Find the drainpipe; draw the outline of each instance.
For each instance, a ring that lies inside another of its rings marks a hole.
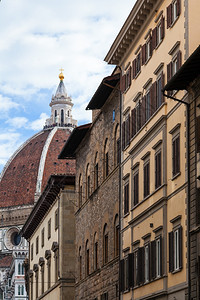
[[[167,95],[164,90],[162,91],[164,96],[173,100],[181,103],[186,105],[187,111],[187,164],[188,170],[187,174],[188,180],[188,186],[187,205],[187,210],[188,214],[187,223],[187,236],[188,240],[187,247],[187,254],[188,276],[188,300],[192,299],[191,298],[191,283],[190,264],[190,258],[191,254],[190,247],[190,138],[189,140],[190,132],[190,127],[189,129],[190,123],[190,103],[183,101],[172,96]]]

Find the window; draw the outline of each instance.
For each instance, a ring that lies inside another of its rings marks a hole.
[[[39,236],[37,236],[36,239],[36,256],[38,254],[39,244]]]
[[[145,268],[145,282],[148,282],[149,280],[149,276],[150,268],[149,263],[150,265],[150,246],[149,244],[144,247],[145,261],[144,260]]]
[[[140,51],[134,60],[133,59],[132,66],[132,71],[133,79],[140,73],[141,69],[141,53]]]
[[[48,290],[51,286],[51,257],[49,257],[47,261],[47,268],[48,280],[47,278],[48,286]]]
[[[41,246],[43,249],[44,245],[44,229],[43,227],[41,234]]]
[[[86,194],[87,200],[89,198],[90,194],[90,167],[88,163],[86,170]]]
[[[85,252],[85,268],[86,274],[84,275],[88,276],[89,274],[90,267],[89,260],[89,253],[90,255],[89,250],[89,242],[87,239],[86,243]]]
[[[104,149],[104,178],[106,178],[108,176],[109,172],[109,154],[108,149],[109,151],[108,146],[108,139],[105,140]]]
[[[149,179],[150,172],[149,167],[150,169],[150,163],[149,161],[145,163],[144,166],[144,198],[148,196],[150,193],[150,177]]]
[[[95,159],[94,174],[94,189],[97,189],[98,187],[98,175],[99,177],[98,168],[98,152],[96,152]]]
[[[55,214],[55,230],[57,230],[59,226],[59,218],[58,209],[56,209]]]
[[[126,215],[129,211],[129,183],[126,183],[124,187],[124,215]]]
[[[172,57],[172,58],[171,62],[167,65],[167,81],[169,81],[172,77],[173,76],[177,73],[176,72],[180,69],[182,61],[182,54],[180,50]]]
[[[35,290],[36,298],[38,298],[38,268],[35,272]]]
[[[169,233],[169,272],[173,272],[181,269],[182,267],[182,228],[180,225],[180,227],[170,232]]]
[[[31,271],[30,276],[30,300],[33,300],[33,271]]]
[[[160,277],[162,274],[162,238],[160,237],[156,239],[156,277]]]
[[[108,261],[108,228],[107,224],[104,225],[103,236],[103,261],[105,265]]]
[[[180,0],[174,0],[167,8],[167,28],[168,28],[173,25],[176,20],[180,14]]]
[[[21,275],[21,263],[19,263],[18,266],[18,275]]]
[[[44,291],[44,260],[43,258],[42,263],[40,263],[41,268],[40,272],[41,270],[41,292],[43,295]]]
[[[152,55],[152,39],[150,35],[147,41],[142,47],[142,65],[143,65],[149,60]]]
[[[156,151],[155,158],[155,189],[156,189],[161,186],[161,176],[162,178],[161,169],[161,151],[160,149],[157,153]]]
[[[79,209],[82,205],[82,191],[83,193],[82,188],[82,176],[80,173],[79,180]]]
[[[52,238],[51,237],[51,219],[49,219],[48,224],[48,239]]]
[[[133,176],[133,189],[134,189],[133,193],[134,199],[133,198],[134,206],[138,204],[139,200],[139,171],[137,171]]]
[[[114,228],[114,251],[115,257],[119,255],[119,218],[118,213],[115,217]]]
[[[64,123],[64,111],[65,110],[61,109],[61,125],[65,124]]]
[[[147,91],[145,99],[145,118],[146,122],[150,117],[151,115],[151,108],[150,95],[150,91],[151,90]]]
[[[174,137],[172,141],[172,173],[173,177],[176,175],[180,173],[180,136],[178,135]]]
[[[158,24],[152,31],[152,50],[156,49],[161,42],[164,38],[164,18],[162,15],[161,18]]]
[[[94,238],[94,269],[95,271],[98,267],[98,244],[97,233],[95,233]]]
[[[33,260],[33,242],[31,245],[31,260]]]

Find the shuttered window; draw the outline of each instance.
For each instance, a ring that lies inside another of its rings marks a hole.
[[[174,176],[178,174],[179,172],[180,174],[180,137],[179,135],[175,137],[174,138],[172,141],[172,175]]]
[[[180,14],[181,10],[180,4],[180,0],[174,0],[167,8],[167,28],[168,28],[173,25],[173,24],[176,20]]]
[[[161,175],[162,177],[161,172],[161,151],[158,151],[155,155],[155,189],[156,189],[161,186]]]
[[[149,160],[146,164],[145,162],[144,169],[144,198],[148,196],[150,192],[150,177],[149,179],[150,172],[149,167],[150,169],[150,165]]]
[[[197,149],[197,153],[200,153],[200,117],[199,115],[196,119],[196,137]]]
[[[182,227],[180,226],[179,228],[173,231],[169,232],[169,272],[171,272],[179,270],[182,268]]]
[[[138,172],[134,174],[133,180],[134,196],[134,206],[138,204],[139,200],[139,172]]]
[[[162,90],[164,86],[164,76],[163,71],[159,77],[158,76],[157,83],[157,95],[156,108],[159,108],[164,101],[164,99],[163,95]]]
[[[124,187],[124,214],[127,214],[129,211],[129,183],[127,183]]]

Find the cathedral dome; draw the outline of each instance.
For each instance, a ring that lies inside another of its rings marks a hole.
[[[34,204],[40,195],[47,183],[48,179],[51,174],[75,174],[75,162],[71,160],[67,161],[59,160],[58,156],[70,134],[70,131],[66,128],[55,127],[50,129],[44,130],[38,133],[25,142],[14,154],[8,162],[1,174],[0,183],[0,207],[8,207]]]
[[[43,130],[33,136],[24,143],[13,155],[7,163],[0,176],[0,208],[5,208],[9,207],[33,205],[37,200],[44,189],[47,183],[49,176],[53,174],[75,174],[75,163],[73,160],[65,161],[57,159],[59,154],[74,127],[77,125],[77,121],[72,119],[71,109],[73,105],[67,94],[63,81],[64,77],[62,74],[58,88],[53,101],[51,101],[51,117],[47,120]]]

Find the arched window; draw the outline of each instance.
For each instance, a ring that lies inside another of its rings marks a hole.
[[[90,255],[89,250],[89,242],[87,239],[85,249],[85,275],[88,276],[89,274],[90,265],[89,262],[89,253]]]
[[[119,218],[118,214],[116,214],[114,224],[114,251],[115,257],[119,255]]]
[[[58,120],[57,115],[57,110],[55,110],[54,113],[54,121],[56,124]]]
[[[99,169],[98,162],[98,152],[96,152],[94,166],[94,189],[97,189],[98,185],[98,167]]]
[[[61,109],[61,125],[65,124],[64,123],[64,111],[65,110]]]
[[[79,247],[79,275],[80,281],[82,278],[82,260],[81,247]]]
[[[86,170],[86,199],[88,199],[90,195],[90,167],[88,162]]]
[[[18,263],[18,275],[20,275],[21,270],[20,263]]]
[[[105,265],[108,261],[108,228],[107,224],[104,225],[103,236],[103,261]]]
[[[67,111],[68,114],[68,118],[70,115],[70,111],[68,109],[68,113]]]
[[[21,289],[21,295],[24,295],[24,286],[22,284]]]
[[[21,268],[21,274],[24,275],[24,267],[22,263]]]
[[[18,295],[21,295],[21,287],[22,286],[18,285]]]
[[[82,206],[82,192],[83,194],[82,187],[82,176],[80,173],[79,180],[79,204],[78,202],[79,208]]]
[[[119,163],[120,159],[120,137],[119,128],[119,124],[117,124],[115,129],[114,142],[114,164],[116,167]]]
[[[95,271],[98,267],[98,241],[97,234],[95,231],[94,238],[94,269]]]
[[[105,140],[104,149],[104,178],[106,178],[108,176],[109,172],[109,159],[108,144],[108,139]]]

